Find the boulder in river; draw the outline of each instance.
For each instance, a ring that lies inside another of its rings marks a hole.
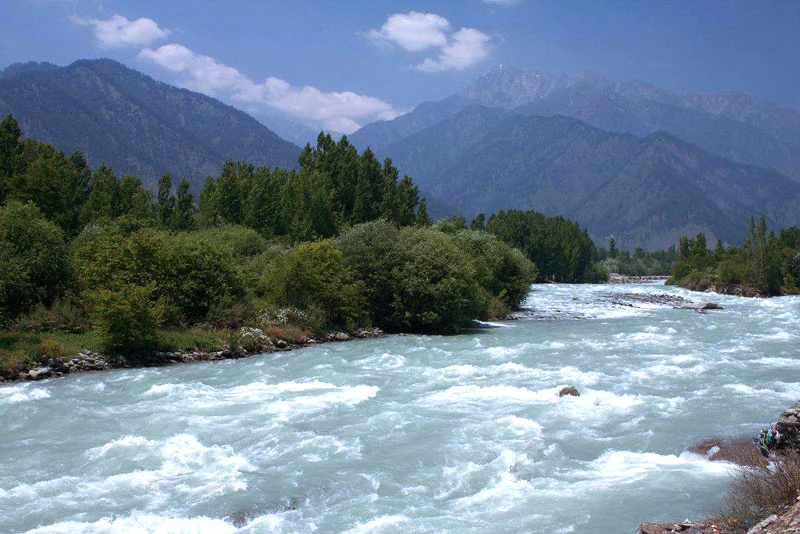
[[[699,312],[703,312],[707,310],[722,310],[723,308],[719,305],[715,303],[709,302],[703,303],[692,303],[679,306],[675,307],[678,309],[685,309],[694,310]]]
[[[578,389],[573,386],[566,386],[559,391],[559,397],[562,397],[566,395],[573,396],[580,396],[580,391],[579,393]]]

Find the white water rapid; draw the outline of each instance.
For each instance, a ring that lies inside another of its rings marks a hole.
[[[694,293],[658,285],[599,286],[535,286],[527,302],[533,317],[449,337],[410,335],[334,344],[240,360],[76,375],[61,379],[0,386],[0,531],[49,533],[410,532],[633,532],[641,521],[700,519],[719,509],[733,466],[684,452],[703,436],[754,434],[800,398],[800,297],[759,300]],[[641,295],[666,295],[719,303],[725,309],[706,313],[673,309],[667,297],[656,303]],[[558,398],[558,391],[565,385],[577,386],[582,396]]]

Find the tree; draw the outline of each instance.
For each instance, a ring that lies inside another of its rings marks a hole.
[[[166,173],[158,180],[157,193],[157,204],[158,218],[161,225],[165,227],[171,227],[176,205],[176,200],[172,193],[172,182],[170,174]]]
[[[12,317],[31,308],[38,303],[50,303],[68,282],[68,256],[63,232],[59,227],[47,220],[39,209],[32,203],[10,202],[0,209],[0,314]]]
[[[22,134],[20,126],[10,113],[0,123],[0,204],[4,201],[7,192],[8,182],[16,172],[19,163],[20,147],[20,141]]]
[[[420,201],[415,224],[418,226],[425,227],[432,226],[433,222],[427,211],[427,202],[425,198]]]
[[[470,229],[476,231],[481,231],[485,230],[486,226],[486,218],[484,214],[480,213],[471,221],[470,225]]]
[[[190,183],[188,179],[184,177],[179,184],[177,194],[174,211],[170,223],[171,228],[178,230],[187,230],[193,227],[195,210],[194,201],[194,197],[190,192]]]

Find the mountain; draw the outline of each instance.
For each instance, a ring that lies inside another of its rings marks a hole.
[[[373,123],[356,132],[351,139],[359,147],[371,146],[382,154],[385,146],[444,120],[470,104],[509,110],[526,115],[562,115],[575,118],[604,130],[627,133],[642,136],[661,131],[667,132],[715,154],[743,163],[767,167],[800,181],[800,111],[762,101],[750,95],[736,92],[705,94],[678,94],[638,81],[615,82],[593,73],[583,73],[576,77],[556,76],[539,72],[527,72],[501,65],[479,78],[458,94],[436,103],[428,103],[393,121]]]
[[[627,247],[664,248],[682,236],[704,231],[710,240],[740,242],[747,230],[747,221],[751,215],[765,214],[772,228],[800,223],[800,184],[774,171],[739,163],[713,154],[664,132],[643,137],[604,131],[576,119],[562,116],[525,116],[507,110],[471,105],[444,121],[384,147],[400,170],[411,175],[425,193],[445,200],[463,214],[492,213],[502,209],[534,209],[549,215],[559,214],[578,220],[600,241],[612,235]]]
[[[26,137],[50,143],[67,153],[82,150],[93,167],[108,162],[119,175],[128,173],[139,177],[148,185],[154,184],[163,173],[170,172],[175,180],[186,175],[197,191],[207,175],[217,175],[226,159],[246,160],[257,165],[296,167],[300,149],[280,137],[249,115],[210,97],[162,83],[109,59],[77,61],[66,67],[37,63],[13,65],[0,72],[0,117],[12,112],[20,123]]]

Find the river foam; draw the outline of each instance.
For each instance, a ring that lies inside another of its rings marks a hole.
[[[487,325],[460,336],[407,335],[335,344],[238,360],[81,375],[43,382],[0,386],[0,442],[5,458],[0,465],[0,524],[4,532],[203,532],[632,532],[641,520],[702,517],[717,510],[734,466],[685,452],[702,437],[755,434],[800,395],[791,373],[800,366],[800,298],[761,300],[692,292],[650,284],[641,286],[535,286],[528,299],[529,319]],[[677,300],[713,301],[725,308],[703,314],[671,308]],[[558,396],[564,386],[576,386],[581,396]]]

